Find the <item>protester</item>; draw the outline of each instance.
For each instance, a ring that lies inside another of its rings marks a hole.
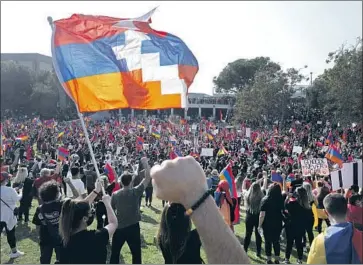
[[[85,198],[87,195],[87,191],[85,188],[85,186],[80,177],[80,168],[75,166],[73,166],[70,171],[71,173],[71,177],[70,181],[71,181],[73,185],[76,189],[80,197]],[[72,190],[69,185],[70,184],[66,183],[67,189],[67,197],[71,198],[74,197]]]
[[[128,172],[124,172],[121,178],[122,189],[112,194],[112,208],[115,210],[118,222],[118,227],[112,238],[112,249],[110,261],[111,264],[119,264],[120,252],[125,242],[128,244],[132,255],[132,264],[141,264],[142,261],[140,230],[140,225],[139,223],[141,219],[139,203],[141,197],[146,188],[149,184],[151,180],[150,177],[150,169],[147,158],[143,157],[140,161],[140,165],[139,169],[145,176],[137,187],[132,186],[133,175]]]
[[[306,209],[307,211],[307,219],[305,225],[305,232],[303,238],[303,244],[306,248],[307,244],[305,243],[307,242],[306,238],[306,234],[308,235],[309,245],[310,246],[311,246],[314,238],[313,229],[315,218],[314,219],[314,214],[312,208],[314,204],[316,207],[316,200],[312,192],[312,187],[310,183],[304,182],[303,185],[303,187],[306,191],[307,197],[310,207],[310,209]]]
[[[275,259],[275,264],[279,264],[280,248],[280,236],[282,228],[283,218],[282,213],[284,209],[284,203],[281,191],[280,185],[273,183],[269,188],[266,196],[262,199],[259,220],[259,228],[262,228],[265,241],[265,250],[267,258],[267,264],[273,264],[272,257],[272,246],[274,249]]]
[[[64,201],[62,199],[61,201],[60,184],[52,180],[44,183],[40,186],[39,191],[39,196],[43,203],[42,205],[38,206],[35,212],[33,219],[33,223],[38,227],[39,233],[40,255],[40,264],[50,264],[52,256],[53,250],[55,251],[56,255],[56,263],[59,263],[60,259],[62,245],[62,241],[59,235],[59,218],[61,214],[62,205]],[[78,192],[73,185],[69,178],[65,179],[65,181],[69,186],[73,193],[75,199],[78,197]]]
[[[285,228],[287,239],[287,243],[285,253],[285,264],[290,264],[290,258],[293,246],[294,242],[297,250],[298,258],[297,263],[302,265],[303,253],[303,237],[305,233],[307,223],[311,217],[311,207],[309,203],[307,194],[306,190],[302,187],[298,187],[292,196],[287,198],[286,206],[285,206],[287,213],[287,219],[286,223]]]
[[[24,215],[24,221],[26,224],[29,220],[29,212],[31,207],[32,199],[33,199],[32,188],[34,181],[28,174],[28,171],[26,166],[21,164],[17,172],[16,176],[13,181],[13,186],[17,185],[22,188],[22,198],[20,199],[20,203],[18,215],[18,221],[22,221]]]
[[[243,188],[246,205],[246,216],[245,221],[246,233],[244,241],[244,248],[247,253],[248,249],[254,228],[255,232],[256,252],[256,256],[261,259],[261,254],[262,238],[258,230],[259,224],[259,219],[261,206],[261,202],[264,196],[263,192],[262,192],[260,183],[262,179],[255,182],[250,186],[248,190],[244,189]],[[246,182],[244,182],[244,187],[246,186]]]
[[[310,264],[362,264],[363,250],[362,242],[363,230],[359,230],[353,226],[353,224],[346,221],[347,213],[347,202],[343,195],[337,193],[333,194],[333,193],[326,196],[323,201],[324,207],[331,223],[331,226],[326,229],[325,233],[320,233],[314,240],[310,250],[307,263]]]
[[[35,180],[33,184],[33,191],[34,195],[38,200],[38,204],[41,205],[42,203],[41,199],[39,195],[39,189],[42,184],[48,181],[54,180],[59,183],[62,183],[62,179],[58,173],[59,173],[60,169],[60,165],[58,164],[55,172],[57,173],[53,175],[51,175],[50,169],[46,168],[42,168],[40,172],[40,177],[36,179]]]
[[[161,165],[152,167],[151,174],[156,195],[158,198],[182,204],[190,215],[193,222],[200,236],[202,243],[207,255],[208,263],[245,264],[249,263],[248,257],[230,228],[224,221],[218,210],[212,197],[208,196],[210,193],[207,188],[206,178],[202,168],[191,156],[164,161]]]
[[[323,202],[325,197],[330,193],[329,189],[325,186],[324,186],[320,188],[317,195],[317,208],[318,220],[318,224],[317,229],[320,234],[322,231],[322,226],[324,220],[326,224],[328,226],[330,226],[330,222],[325,210]]]
[[[186,209],[180,204],[176,203],[172,203],[165,207],[162,213],[161,218],[158,235],[157,237],[159,246],[163,255],[166,264],[200,264],[204,263],[200,255],[201,242],[197,230],[191,230],[192,227],[190,217],[185,214]]]
[[[107,244],[117,228],[117,219],[111,205],[111,197],[108,195],[104,195],[102,199],[106,208],[108,221],[108,225],[99,230],[87,230],[87,226],[90,224],[90,220],[93,218],[90,205],[101,192],[101,183],[97,181],[95,190],[83,200],[68,199],[63,202],[59,224],[59,230],[63,243],[63,248],[60,257],[60,264],[106,264],[107,252]]]
[[[216,203],[219,208],[221,214],[226,223],[232,230],[233,232],[233,224],[235,217],[234,210],[236,206],[237,202],[232,199],[230,192],[230,188],[228,182],[225,180],[221,180],[219,183],[217,188],[215,192],[215,199]]]
[[[25,254],[18,250],[16,244],[16,239],[15,230],[17,219],[15,215],[16,203],[21,199],[22,195],[21,192],[19,195],[13,188],[5,186],[11,177],[11,175],[6,172],[1,172],[0,181],[1,210],[0,223],[0,234],[5,228],[8,243],[11,249],[10,259],[15,259]]]

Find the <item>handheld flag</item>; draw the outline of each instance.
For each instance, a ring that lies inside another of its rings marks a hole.
[[[181,39],[168,33],[154,30],[150,27],[151,19],[155,9],[141,17],[131,19],[75,14],[68,18],[54,21],[52,39],[52,55],[53,63],[57,76],[66,92],[75,103],[80,112],[92,112],[122,108],[149,109],[185,108],[188,89],[192,83],[198,71],[198,63],[194,55]]]
[[[144,140],[143,138],[138,136],[136,139],[136,147],[138,151],[141,151],[143,148]]]
[[[343,165],[343,158],[338,149],[333,145],[331,145],[328,150],[325,157],[332,162],[338,164],[341,168]]]
[[[238,195],[237,194],[237,190],[234,176],[232,172],[232,168],[231,164],[228,164],[221,172],[219,177],[221,181],[222,180],[226,180],[228,183],[229,184],[231,197],[237,199]],[[235,209],[235,219],[234,224],[238,223],[240,215],[239,214],[239,210],[240,210],[238,206],[236,206]]]
[[[156,128],[153,128],[152,131],[152,133],[151,133],[155,138],[160,139],[161,135],[159,131],[158,132]]]
[[[67,159],[69,155],[69,151],[66,148],[62,147],[59,147],[58,150],[58,159],[62,161],[66,159],[66,157]]]
[[[107,175],[109,182],[110,183],[114,182],[116,179],[116,175],[115,177],[114,171],[112,167],[109,163],[106,163],[105,168],[105,172]],[[115,184],[115,188],[114,186],[113,192],[114,192],[120,189],[120,185],[116,180]]]

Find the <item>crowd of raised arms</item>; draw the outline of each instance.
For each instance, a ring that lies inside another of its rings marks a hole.
[[[317,117],[304,120],[293,117],[283,124],[273,122],[266,125],[242,123],[233,126],[221,121],[213,122],[206,119],[160,118],[152,117],[100,120],[84,119],[93,154],[89,148],[80,120],[68,121],[42,120],[38,117],[6,118],[1,122],[1,215],[0,230],[5,232],[10,249],[10,258],[14,259],[26,254],[17,248],[16,227],[21,222],[31,222],[37,226],[41,264],[50,264],[54,250],[56,263],[69,264],[120,264],[120,251],[126,242],[131,250],[133,264],[142,264],[141,232],[140,227],[143,198],[147,207],[153,207],[153,197],[162,200],[163,209],[155,243],[167,264],[233,263],[237,264],[250,263],[249,247],[253,233],[256,241],[256,255],[270,264],[288,263],[295,247],[297,263],[363,263],[362,184],[355,179],[350,187],[333,187],[330,173],[340,170],[347,163],[360,164],[356,167],[362,171],[363,138],[362,125],[342,126]],[[313,160],[326,161],[325,171],[318,167],[304,173],[301,161]],[[235,226],[245,226],[245,234],[236,234]],[[281,242],[286,242],[285,253],[280,253]],[[94,222],[98,223],[96,231],[87,228]],[[207,260],[201,259],[201,247],[205,251]],[[31,207],[36,207],[34,215],[30,216]],[[107,255],[107,246],[111,247],[111,256]],[[304,251],[309,258],[304,260]]]

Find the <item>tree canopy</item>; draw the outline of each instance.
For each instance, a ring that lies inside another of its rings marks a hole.
[[[59,89],[62,89],[54,72],[48,71],[34,71],[27,67],[11,61],[1,61],[1,107],[2,115],[10,112],[10,113],[26,115],[40,115],[45,118],[51,118],[56,116],[60,118],[66,114],[71,116],[75,111],[75,107],[71,100],[67,98],[67,109],[62,112],[58,106],[59,104]]]
[[[362,66],[362,39],[359,38],[355,46],[343,46],[339,49],[333,52],[329,53],[326,62],[333,65],[330,69],[326,69],[324,73],[316,78],[312,86],[307,95],[307,102],[311,108],[323,110],[330,119],[343,124],[354,122],[362,122],[363,118],[363,84],[362,75],[363,71]]]
[[[217,93],[233,93],[240,92],[246,87],[251,85],[254,81],[256,73],[260,71],[265,71],[276,72],[281,70],[280,65],[276,63],[271,61],[269,57],[257,57],[253,59],[240,59],[228,64],[222,71],[219,76],[214,78],[213,80]]]

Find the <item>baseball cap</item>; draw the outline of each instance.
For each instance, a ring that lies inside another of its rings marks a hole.
[[[6,172],[1,172],[0,181],[1,183],[5,181],[6,181],[12,177],[12,175]]]

